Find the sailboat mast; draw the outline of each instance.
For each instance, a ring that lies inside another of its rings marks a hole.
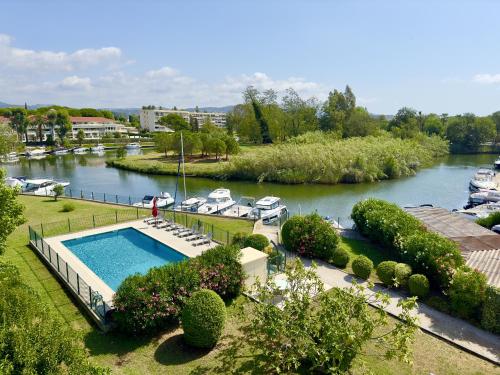
[[[184,193],[184,200],[187,200],[187,198],[186,181],[185,176],[185,167],[184,162],[185,164],[184,156],[183,137],[182,131],[181,134],[181,147],[182,163],[183,175]]]

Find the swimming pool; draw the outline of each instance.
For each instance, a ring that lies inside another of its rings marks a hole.
[[[146,273],[150,268],[187,259],[187,257],[164,244],[152,238],[133,228],[125,228],[117,230],[64,241],[61,242],[66,247],[111,288],[115,291],[126,277],[135,273]]]

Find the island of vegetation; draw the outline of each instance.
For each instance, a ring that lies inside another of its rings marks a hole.
[[[160,119],[160,123],[175,132],[153,134],[157,153],[119,158],[107,162],[109,166],[150,174],[177,175],[182,132],[186,174],[190,176],[237,180],[262,181],[292,184],[297,183],[317,183],[328,184],[369,182],[414,175],[419,168],[431,165],[435,160],[449,152],[477,152],[488,142],[494,142],[497,132],[497,116],[477,117],[472,114],[454,116],[430,114],[426,115],[406,107],[402,108],[391,119],[371,114],[364,108],[356,105],[356,98],[349,86],[343,91],[334,90],[323,104],[313,98],[305,100],[290,88],[279,102],[275,90],[268,90],[261,93],[249,86],[243,93],[244,103],[235,106],[227,116],[227,129],[218,128],[208,121],[204,124],[190,123],[178,115],[170,114]]]

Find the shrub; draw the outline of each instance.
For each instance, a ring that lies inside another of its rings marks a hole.
[[[395,258],[402,259],[412,267],[414,271],[426,275],[434,283],[444,289],[448,287],[455,269],[464,264],[458,245],[454,242],[434,233],[427,231],[419,220],[404,211],[395,204],[376,199],[367,199],[356,204],[353,208],[351,215],[357,229],[363,234],[372,240],[382,245],[394,254]]]
[[[383,261],[377,266],[376,271],[378,277],[385,285],[389,286],[393,286],[395,282],[395,268],[397,263],[393,261]]]
[[[248,236],[248,234],[244,232],[239,232],[234,234],[232,240],[232,244],[241,248],[244,247],[244,243],[246,239]]]
[[[414,274],[409,277],[408,282],[409,291],[412,296],[416,296],[420,298],[424,298],[428,295],[429,291],[429,282],[426,276],[421,274]]]
[[[439,311],[449,314],[451,310],[450,304],[448,300],[443,298],[444,297],[436,296],[431,296],[425,301],[427,305],[434,308]]]
[[[267,237],[261,234],[253,234],[249,236],[244,240],[244,247],[251,247],[258,250],[262,251],[269,245],[269,241]]]
[[[476,223],[486,228],[490,229],[495,225],[500,224],[500,212],[496,211],[486,217],[477,219]]]
[[[217,342],[222,334],[226,318],[226,309],[223,300],[214,291],[204,289],[194,293],[188,300],[182,312],[182,325],[184,332],[184,338],[189,345],[199,348],[212,348]]]
[[[71,212],[75,210],[75,207],[74,203],[70,202],[65,202],[62,206],[61,212]]]
[[[349,254],[346,250],[342,248],[337,248],[339,249],[336,249],[331,260],[331,263],[336,266],[341,268],[345,268],[348,263],[350,259]]]
[[[352,268],[355,275],[363,279],[368,279],[370,275],[373,268],[373,262],[368,258],[365,256],[361,255],[359,256],[353,260],[352,264]]]
[[[282,229],[282,240],[285,247],[290,251],[296,252],[303,256],[310,257],[316,257],[326,261],[330,261],[337,247],[339,240],[338,235],[330,224],[321,218],[318,214],[314,213],[306,216],[295,216],[285,222]]]
[[[394,272],[395,279],[397,284],[402,287],[406,287],[408,283],[408,280],[412,273],[412,269],[408,264],[402,263],[397,263],[395,267]]]
[[[495,333],[500,335],[500,289],[493,286],[488,286],[486,290],[481,322],[482,327],[487,330]]]
[[[485,275],[466,266],[465,266],[458,269],[454,275],[449,289],[449,293],[452,310],[459,316],[465,318],[480,318],[479,314],[480,308],[485,298],[485,294],[487,285],[487,280]]]

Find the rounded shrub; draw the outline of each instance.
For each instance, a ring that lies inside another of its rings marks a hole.
[[[453,276],[449,290],[449,294],[452,310],[459,316],[463,318],[479,318],[479,312],[484,301],[487,285],[487,280],[485,275],[478,271],[474,270],[467,266],[463,266],[457,270],[457,271]]]
[[[336,249],[331,260],[331,263],[336,266],[342,268],[346,267],[350,259],[349,254],[346,250],[342,248],[337,248],[339,249]]]
[[[370,259],[365,256],[361,255],[354,259],[352,263],[352,268],[355,275],[363,279],[368,279],[373,269],[373,263]]]
[[[394,272],[395,279],[398,285],[402,287],[406,287],[408,284],[408,280],[412,273],[412,269],[408,264],[402,263],[397,263],[395,267]]]
[[[211,348],[215,346],[222,334],[226,319],[226,310],[224,302],[214,291],[203,289],[194,293],[187,301],[182,313],[181,321],[184,332],[184,338],[189,345],[199,348]]]
[[[389,286],[393,286],[395,281],[395,268],[397,264],[397,262],[393,261],[383,261],[377,266],[376,271],[378,277],[385,285]]]
[[[426,276],[421,274],[414,274],[409,277],[408,282],[409,291],[412,296],[416,296],[420,298],[423,298],[427,296],[429,292],[429,282]]]
[[[245,248],[246,247],[251,247],[256,249],[262,251],[269,245],[269,241],[267,237],[261,234],[253,234],[247,237],[246,237],[243,243]]]
[[[248,236],[248,234],[244,232],[238,232],[233,235],[232,242],[233,245],[236,245],[241,248],[244,246],[244,243],[246,239]]]
[[[70,202],[65,202],[62,206],[61,212],[71,212],[75,210],[75,207],[74,203]]]

